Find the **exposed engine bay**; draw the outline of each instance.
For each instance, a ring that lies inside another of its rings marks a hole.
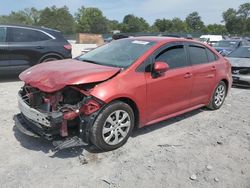
[[[19,129],[24,130],[21,132],[32,134],[50,140],[64,139],[71,143],[66,143],[72,147],[72,141],[74,146],[81,141],[84,143],[88,143],[88,136],[89,128],[95,119],[96,115],[103,105],[102,101],[99,100],[88,94],[88,91],[96,85],[96,84],[90,84],[78,86],[68,86],[59,91],[52,93],[47,93],[28,85],[23,86],[18,95],[18,103],[21,113],[16,116],[21,123]]]

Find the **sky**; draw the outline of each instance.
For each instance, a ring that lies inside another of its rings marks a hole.
[[[8,14],[12,11],[17,11],[26,8],[34,7],[38,9],[42,9],[48,6],[54,6],[61,7],[65,5],[69,7],[70,12],[73,14],[82,6],[89,7],[96,7],[102,10],[104,14],[108,19],[122,21],[124,16],[128,14],[133,14],[137,16],[142,17],[148,21],[151,25],[157,18],[163,19],[161,18],[171,19],[177,17],[183,19],[190,13],[194,11],[197,11],[205,24],[221,23],[222,19],[222,12],[230,8],[238,9],[239,5],[249,2],[249,0],[183,0],[0,0],[0,15]]]

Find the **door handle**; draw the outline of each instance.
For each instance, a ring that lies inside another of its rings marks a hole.
[[[217,67],[213,66],[212,65],[211,70],[215,70],[216,68]]]
[[[44,49],[44,47],[42,46],[36,46],[36,49]]]
[[[185,78],[187,79],[192,77],[192,74],[189,72],[185,74],[184,77]]]

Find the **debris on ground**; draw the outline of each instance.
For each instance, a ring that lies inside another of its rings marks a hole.
[[[206,166],[207,170],[212,170],[213,167],[210,165],[208,165]]]
[[[191,181],[192,180],[196,180],[197,178],[196,174],[194,174],[190,176]]]

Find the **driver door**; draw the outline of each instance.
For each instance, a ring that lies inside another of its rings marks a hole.
[[[192,85],[193,80],[191,72],[191,67],[187,59],[187,55],[185,47],[182,43],[173,43],[161,48],[153,55],[152,64],[157,61],[168,63],[169,67],[168,71],[157,77],[153,77],[151,72],[146,73],[147,91],[147,115],[148,119],[147,124],[150,124],[162,120],[168,116],[177,112],[187,109],[190,105],[190,97]]]

